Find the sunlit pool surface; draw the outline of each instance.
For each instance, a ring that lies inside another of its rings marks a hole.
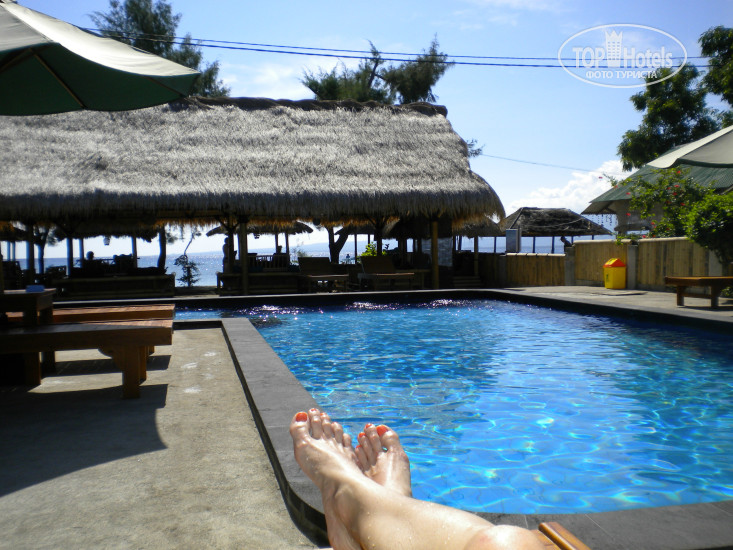
[[[343,308],[304,309],[262,308],[223,315],[247,315],[316,401],[355,436],[367,421],[383,422],[397,429],[411,459],[415,497],[474,511],[513,513],[580,513],[717,501],[733,498],[733,348],[729,337],[677,327],[661,326],[494,301],[440,301],[422,305],[378,305],[365,303]],[[183,316],[222,316],[222,312],[198,311]]]

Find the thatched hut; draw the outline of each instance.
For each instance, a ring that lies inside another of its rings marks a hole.
[[[612,233],[602,226],[566,208],[550,208],[522,207],[501,221],[499,225],[504,232],[511,229],[521,229],[521,235],[528,237],[553,237],[552,248],[554,253],[554,237],[566,237],[608,235]]]
[[[142,110],[112,113],[87,111],[36,117],[0,117],[0,138],[6,145],[0,151],[0,220],[17,220],[29,224],[48,221],[69,227],[77,220],[130,218],[144,219],[146,223],[175,220],[243,221],[239,231],[246,236],[246,222],[253,219],[305,219],[323,223],[341,223],[351,220],[373,221],[406,216],[465,219],[503,213],[501,202],[489,185],[469,168],[466,144],[453,130],[442,107],[422,103],[400,106],[344,101],[276,101],[265,99],[212,99],[194,98]]]

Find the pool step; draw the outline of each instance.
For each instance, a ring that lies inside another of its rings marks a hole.
[[[453,280],[453,284],[454,288],[458,289],[469,288],[482,288],[483,286],[480,277],[471,275],[472,276],[462,275],[454,275]]]

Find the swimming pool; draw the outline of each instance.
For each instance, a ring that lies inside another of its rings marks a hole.
[[[495,301],[439,301],[424,305],[390,306],[366,304],[316,310],[276,308],[247,311],[263,335],[319,403],[355,435],[366,421],[383,421],[399,430],[412,462],[415,496],[473,511],[516,513],[596,512],[641,507],[707,502],[733,498],[733,402],[733,347],[724,337],[675,327],[668,328]]]

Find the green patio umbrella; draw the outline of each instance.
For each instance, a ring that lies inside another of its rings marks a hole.
[[[195,79],[200,73],[186,67],[111,39],[97,36],[67,23],[6,0],[0,0],[0,115],[29,115],[57,113],[82,109],[112,111],[136,109],[164,103],[187,96]]]

